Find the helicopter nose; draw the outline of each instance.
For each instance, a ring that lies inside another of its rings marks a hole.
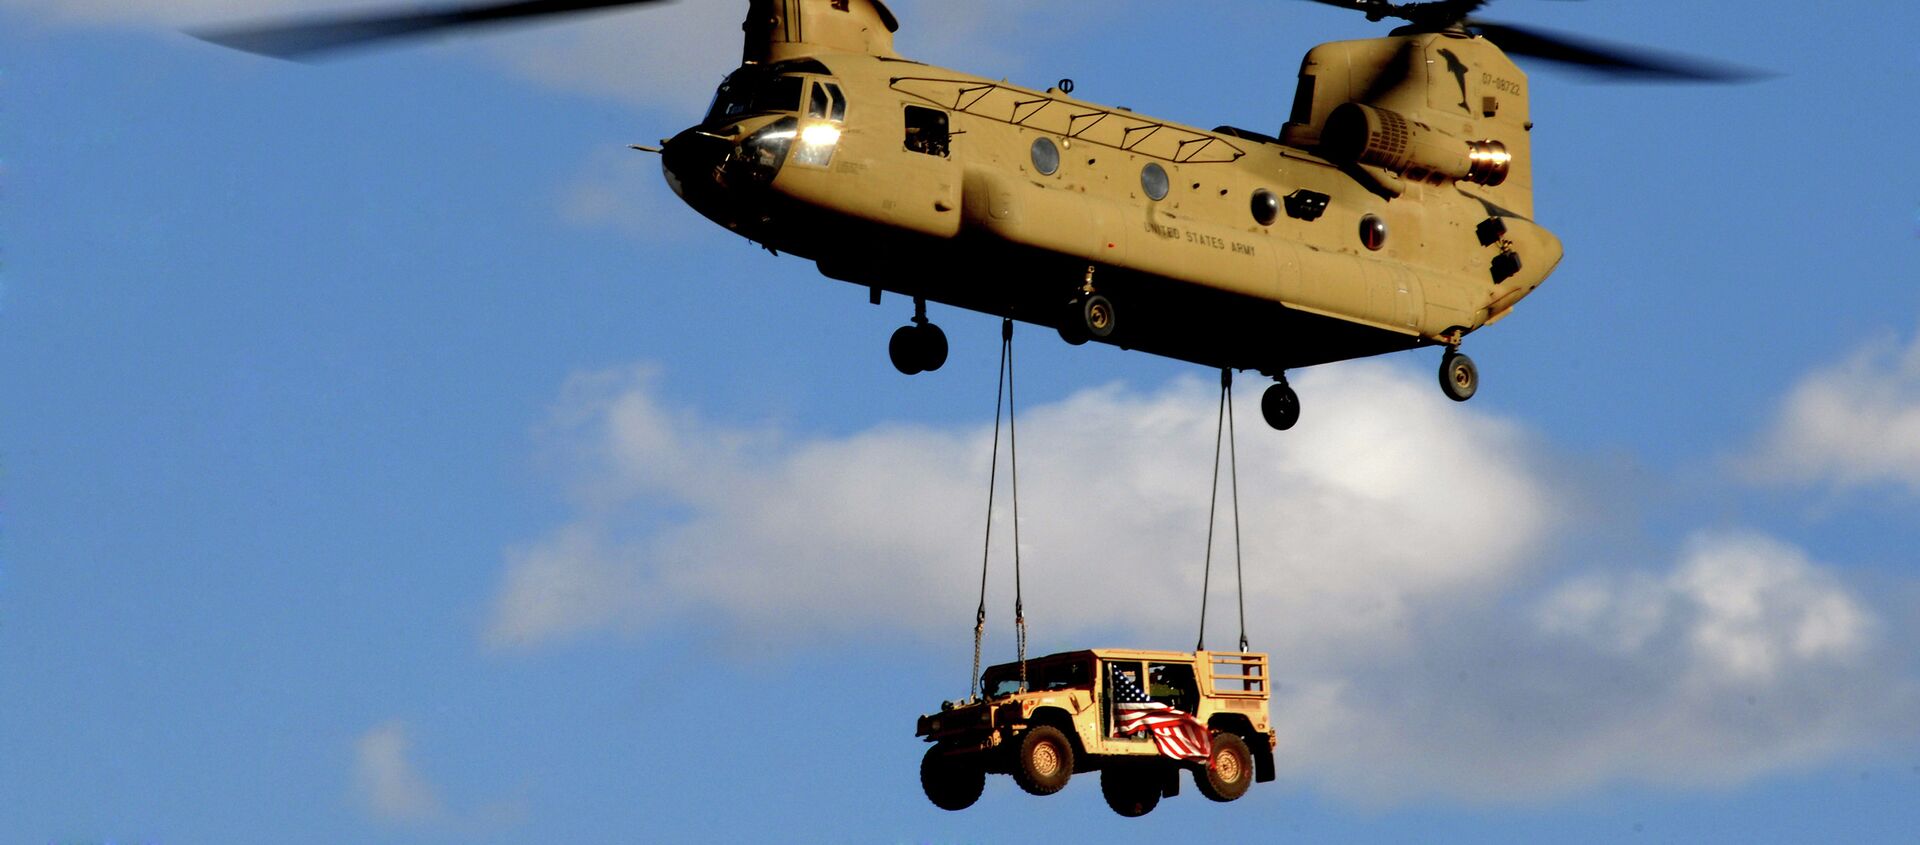
[[[670,186],[682,199],[697,206],[721,186],[720,179],[722,168],[733,149],[735,143],[725,137],[694,128],[683,131],[662,146],[662,160],[663,170]]]

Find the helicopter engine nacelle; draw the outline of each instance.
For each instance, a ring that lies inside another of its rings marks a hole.
[[[1348,101],[1334,109],[1328,117],[1320,139],[1322,151],[1334,161],[1376,167],[1415,182],[1465,181],[1492,187],[1506,181],[1513,159],[1503,143],[1492,140],[1465,141],[1388,109]]]

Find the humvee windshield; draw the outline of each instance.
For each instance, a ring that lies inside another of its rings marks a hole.
[[[1029,688],[1034,691],[1042,691],[1091,687],[1091,662],[1085,659],[1062,661],[1032,662],[1028,664]],[[1020,689],[1020,668],[1018,663],[992,667],[983,675],[983,687],[989,697],[998,697],[1017,693]]]

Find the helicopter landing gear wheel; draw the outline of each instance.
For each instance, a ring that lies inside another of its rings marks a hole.
[[[1264,419],[1272,428],[1282,431],[1289,430],[1298,422],[1301,411],[1300,402],[1296,392],[1283,380],[1267,388],[1261,399],[1261,411]]]
[[[931,322],[920,322],[913,325],[900,327],[893,333],[888,346],[889,356],[894,367],[903,374],[912,375],[922,372],[930,372],[940,369],[948,359],[949,345],[944,331]]]
[[[1086,344],[1091,338],[1080,315],[1080,305],[1079,301],[1073,301],[1063,310],[1057,331],[1061,339],[1069,345],[1077,346]]]
[[[1112,302],[1103,295],[1091,294],[1082,301],[1080,307],[1084,330],[1090,337],[1103,339],[1112,336],[1116,326],[1116,313]]]
[[[1472,359],[1466,355],[1454,351],[1450,351],[1443,356],[1439,372],[1439,381],[1443,391],[1449,398],[1457,402],[1464,402],[1472,398],[1477,391],[1478,383],[1477,369]]]

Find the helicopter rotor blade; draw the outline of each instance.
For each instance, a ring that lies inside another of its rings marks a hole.
[[[1363,12],[1371,21],[1379,21],[1389,17],[1398,18],[1438,28],[1457,23],[1485,4],[1488,0],[1416,0],[1412,2],[1396,3],[1389,0],[1311,0],[1322,4]]]
[[[206,41],[242,51],[284,59],[297,59],[343,49],[458,29],[526,19],[661,2],[667,0],[516,0],[477,5],[464,4],[401,12],[338,14],[251,25],[193,30],[189,34]]]
[[[1723,82],[1751,81],[1767,75],[1751,70],[1707,60],[1616,45],[1541,30],[1479,20],[1468,20],[1468,28],[1492,41],[1507,53],[1548,60],[1607,75],[1656,80]]]

